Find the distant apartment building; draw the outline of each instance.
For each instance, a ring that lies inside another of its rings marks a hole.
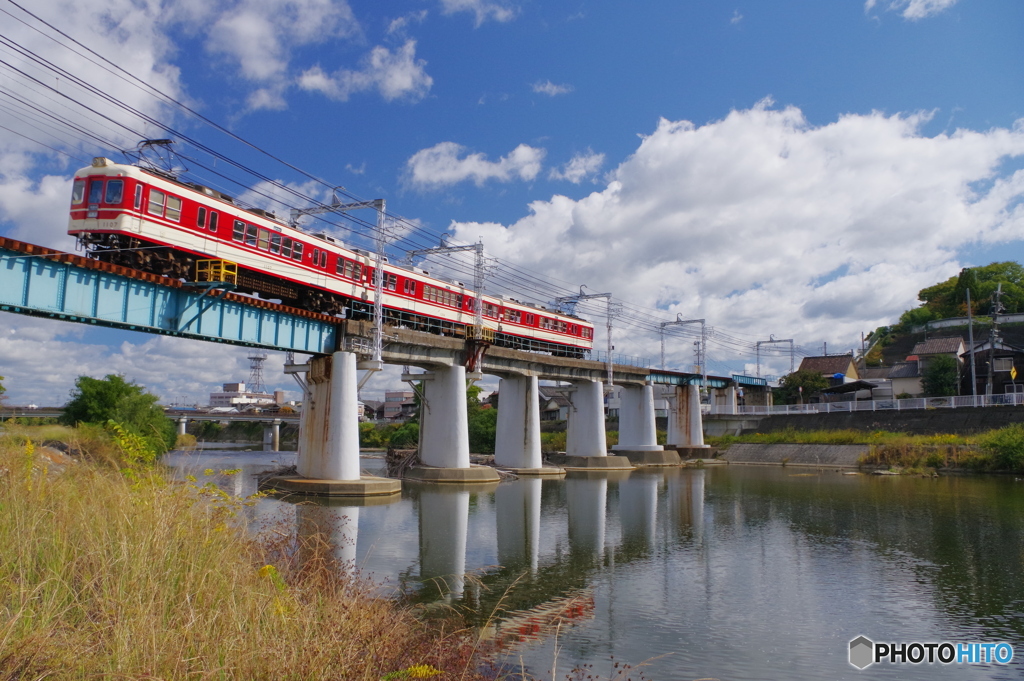
[[[273,394],[252,392],[246,391],[246,383],[225,383],[222,392],[210,393],[210,407],[233,407],[241,409],[253,406],[271,405],[282,404],[285,396],[284,391],[277,391]]]
[[[383,418],[387,420],[398,421],[410,419],[415,410],[414,391],[386,391],[383,409]]]

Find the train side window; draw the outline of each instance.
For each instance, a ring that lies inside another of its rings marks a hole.
[[[102,179],[95,179],[91,181],[89,188],[88,203],[91,204],[99,204],[102,197],[103,187],[103,183]]]
[[[282,241],[281,255],[285,257],[291,257],[293,241],[289,238],[285,237]]]
[[[200,206],[197,212],[197,227],[201,228],[205,228],[206,224],[207,214],[207,208]]]
[[[236,219],[233,224],[233,231],[232,236],[233,240],[238,241],[244,241],[245,223]]]
[[[282,236],[275,233],[270,236],[270,252],[276,254],[280,253]]]
[[[117,205],[122,203],[123,198],[124,180],[109,180],[106,184],[106,189],[103,203]]]
[[[269,250],[270,234],[269,230],[263,229],[259,229],[258,234],[258,248],[262,250]]]
[[[255,246],[257,242],[257,235],[258,229],[255,225],[247,224],[245,226],[245,243],[251,246]]]
[[[527,313],[526,316],[526,324],[531,326],[534,325],[535,321],[535,315],[531,314],[532,313]]]
[[[303,249],[304,245],[300,242],[294,242],[293,246],[292,255],[293,260],[302,261]]]
[[[169,220],[178,221],[180,220],[181,213],[182,199],[171,195],[167,196],[166,216]]]
[[[85,197],[85,189],[86,181],[83,179],[76,179],[73,184],[72,205],[78,204],[82,203]]]
[[[149,198],[148,213],[155,215],[162,215],[163,213],[166,196],[164,193],[152,188],[150,191]]]
[[[212,232],[217,232],[218,220],[218,213],[210,210],[209,219],[209,230]]]
[[[143,190],[143,184],[136,184],[134,199],[134,207],[136,210],[141,209],[142,204]]]
[[[314,266],[318,265],[319,253],[319,249],[314,248],[312,252],[312,261]]]
[[[408,295],[415,295],[416,291],[416,284],[415,280],[406,279],[404,283],[404,293]]]
[[[393,274],[386,274],[385,276],[384,287],[388,290],[393,291],[397,291],[397,276]]]
[[[320,268],[327,268],[327,251],[321,251],[319,262]]]

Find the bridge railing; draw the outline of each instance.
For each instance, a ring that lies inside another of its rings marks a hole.
[[[714,415],[773,415],[835,413],[846,413],[866,411],[900,411],[930,409],[950,409],[970,407],[1019,406],[1024,405],[1024,393],[1011,393],[1011,394],[895,399],[852,401],[790,405],[756,406],[702,405],[703,414]]]
[[[613,353],[611,355],[613,364],[625,366],[632,366],[642,368],[651,368],[651,362],[650,358],[631,356]],[[608,352],[596,351],[592,351],[592,359],[601,362],[607,362],[608,356]]]

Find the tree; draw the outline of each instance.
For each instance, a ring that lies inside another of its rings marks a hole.
[[[937,355],[929,360],[922,376],[922,387],[925,395],[931,397],[953,396],[958,394],[959,379],[957,359],[949,355]]]
[[[3,385],[2,382],[4,379],[4,377],[0,375],[0,403],[1,403],[6,399],[3,394],[7,391],[6,390]]]
[[[110,420],[117,422],[127,430],[145,438],[159,453],[173,447],[176,435],[173,421],[166,416],[157,404],[159,397],[145,392],[144,387],[125,380],[123,376],[111,374],[101,380],[82,375],[77,379],[69,401],[64,407],[61,422],[70,425],[81,423],[104,425]]]
[[[798,370],[780,378],[780,387],[773,391],[775,401],[782,404],[796,404],[801,396],[800,388],[803,388],[802,393],[803,399],[807,400],[811,395],[828,387],[830,382],[820,372],[808,370]]]

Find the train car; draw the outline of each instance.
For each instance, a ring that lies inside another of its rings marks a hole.
[[[181,181],[168,174],[99,157],[75,174],[68,230],[89,255],[105,261],[176,278],[195,280],[198,260],[223,260],[237,265],[236,290],[313,311],[355,319],[372,319],[375,257],[365,250],[350,248],[330,236],[305,232],[277,219],[271,212],[237,206],[231,197],[204,186]],[[464,336],[475,321],[475,293],[460,282],[434,277],[424,270],[385,262],[383,277],[385,323],[447,335]],[[483,295],[483,324],[494,336],[494,345],[582,358],[593,346],[593,325],[580,318],[504,296]]]

